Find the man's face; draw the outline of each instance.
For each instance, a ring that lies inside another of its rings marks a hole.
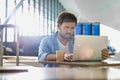
[[[76,22],[64,22],[60,25],[59,23],[58,26],[59,36],[65,39],[70,39],[72,35],[76,24],[74,23]]]

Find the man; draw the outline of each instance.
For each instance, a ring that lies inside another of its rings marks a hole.
[[[64,50],[65,52],[64,60],[69,61],[73,60],[72,59],[73,48],[74,42],[73,32],[75,27],[77,23],[77,18],[71,13],[67,12],[63,12],[58,16],[57,27],[58,31],[53,35],[47,37],[43,39],[42,39],[39,49],[38,60],[41,61],[55,61],[56,59],[56,50]],[[45,67],[56,67],[59,65],[53,64],[44,64]],[[106,54],[108,54],[108,50],[106,49],[105,48],[102,52]],[[109,55],[104,55],[103,58],[107,58],[108,56]]]

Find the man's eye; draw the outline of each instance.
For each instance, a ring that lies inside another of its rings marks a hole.
[[[68,29],[70,27],[65,27]]]
[[[73,29],[75,28],[70,28]]]
[[[66,27],[66,29],[72,29],[73,31],[74,27]]]

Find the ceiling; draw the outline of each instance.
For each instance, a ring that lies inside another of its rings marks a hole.
[[[73,12],[78,18],[78,21],[83,22],[100,22],[100,23],[113,28],[114,29],[119,30],[120,32],[120,0],[59,0],[64,7],[65,7],[67,11]]]

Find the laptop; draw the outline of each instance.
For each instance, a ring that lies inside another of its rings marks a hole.
[[[108,38],[107,36],[100,36],[86,35],[75,35],[74,47],[73,52],[73,56],[72,61],[84,61],[88,62],[92,61],[90,62],[98,61],[102,61],[102,57],[101,53],[102,49],[107,48],[107,44]]]

